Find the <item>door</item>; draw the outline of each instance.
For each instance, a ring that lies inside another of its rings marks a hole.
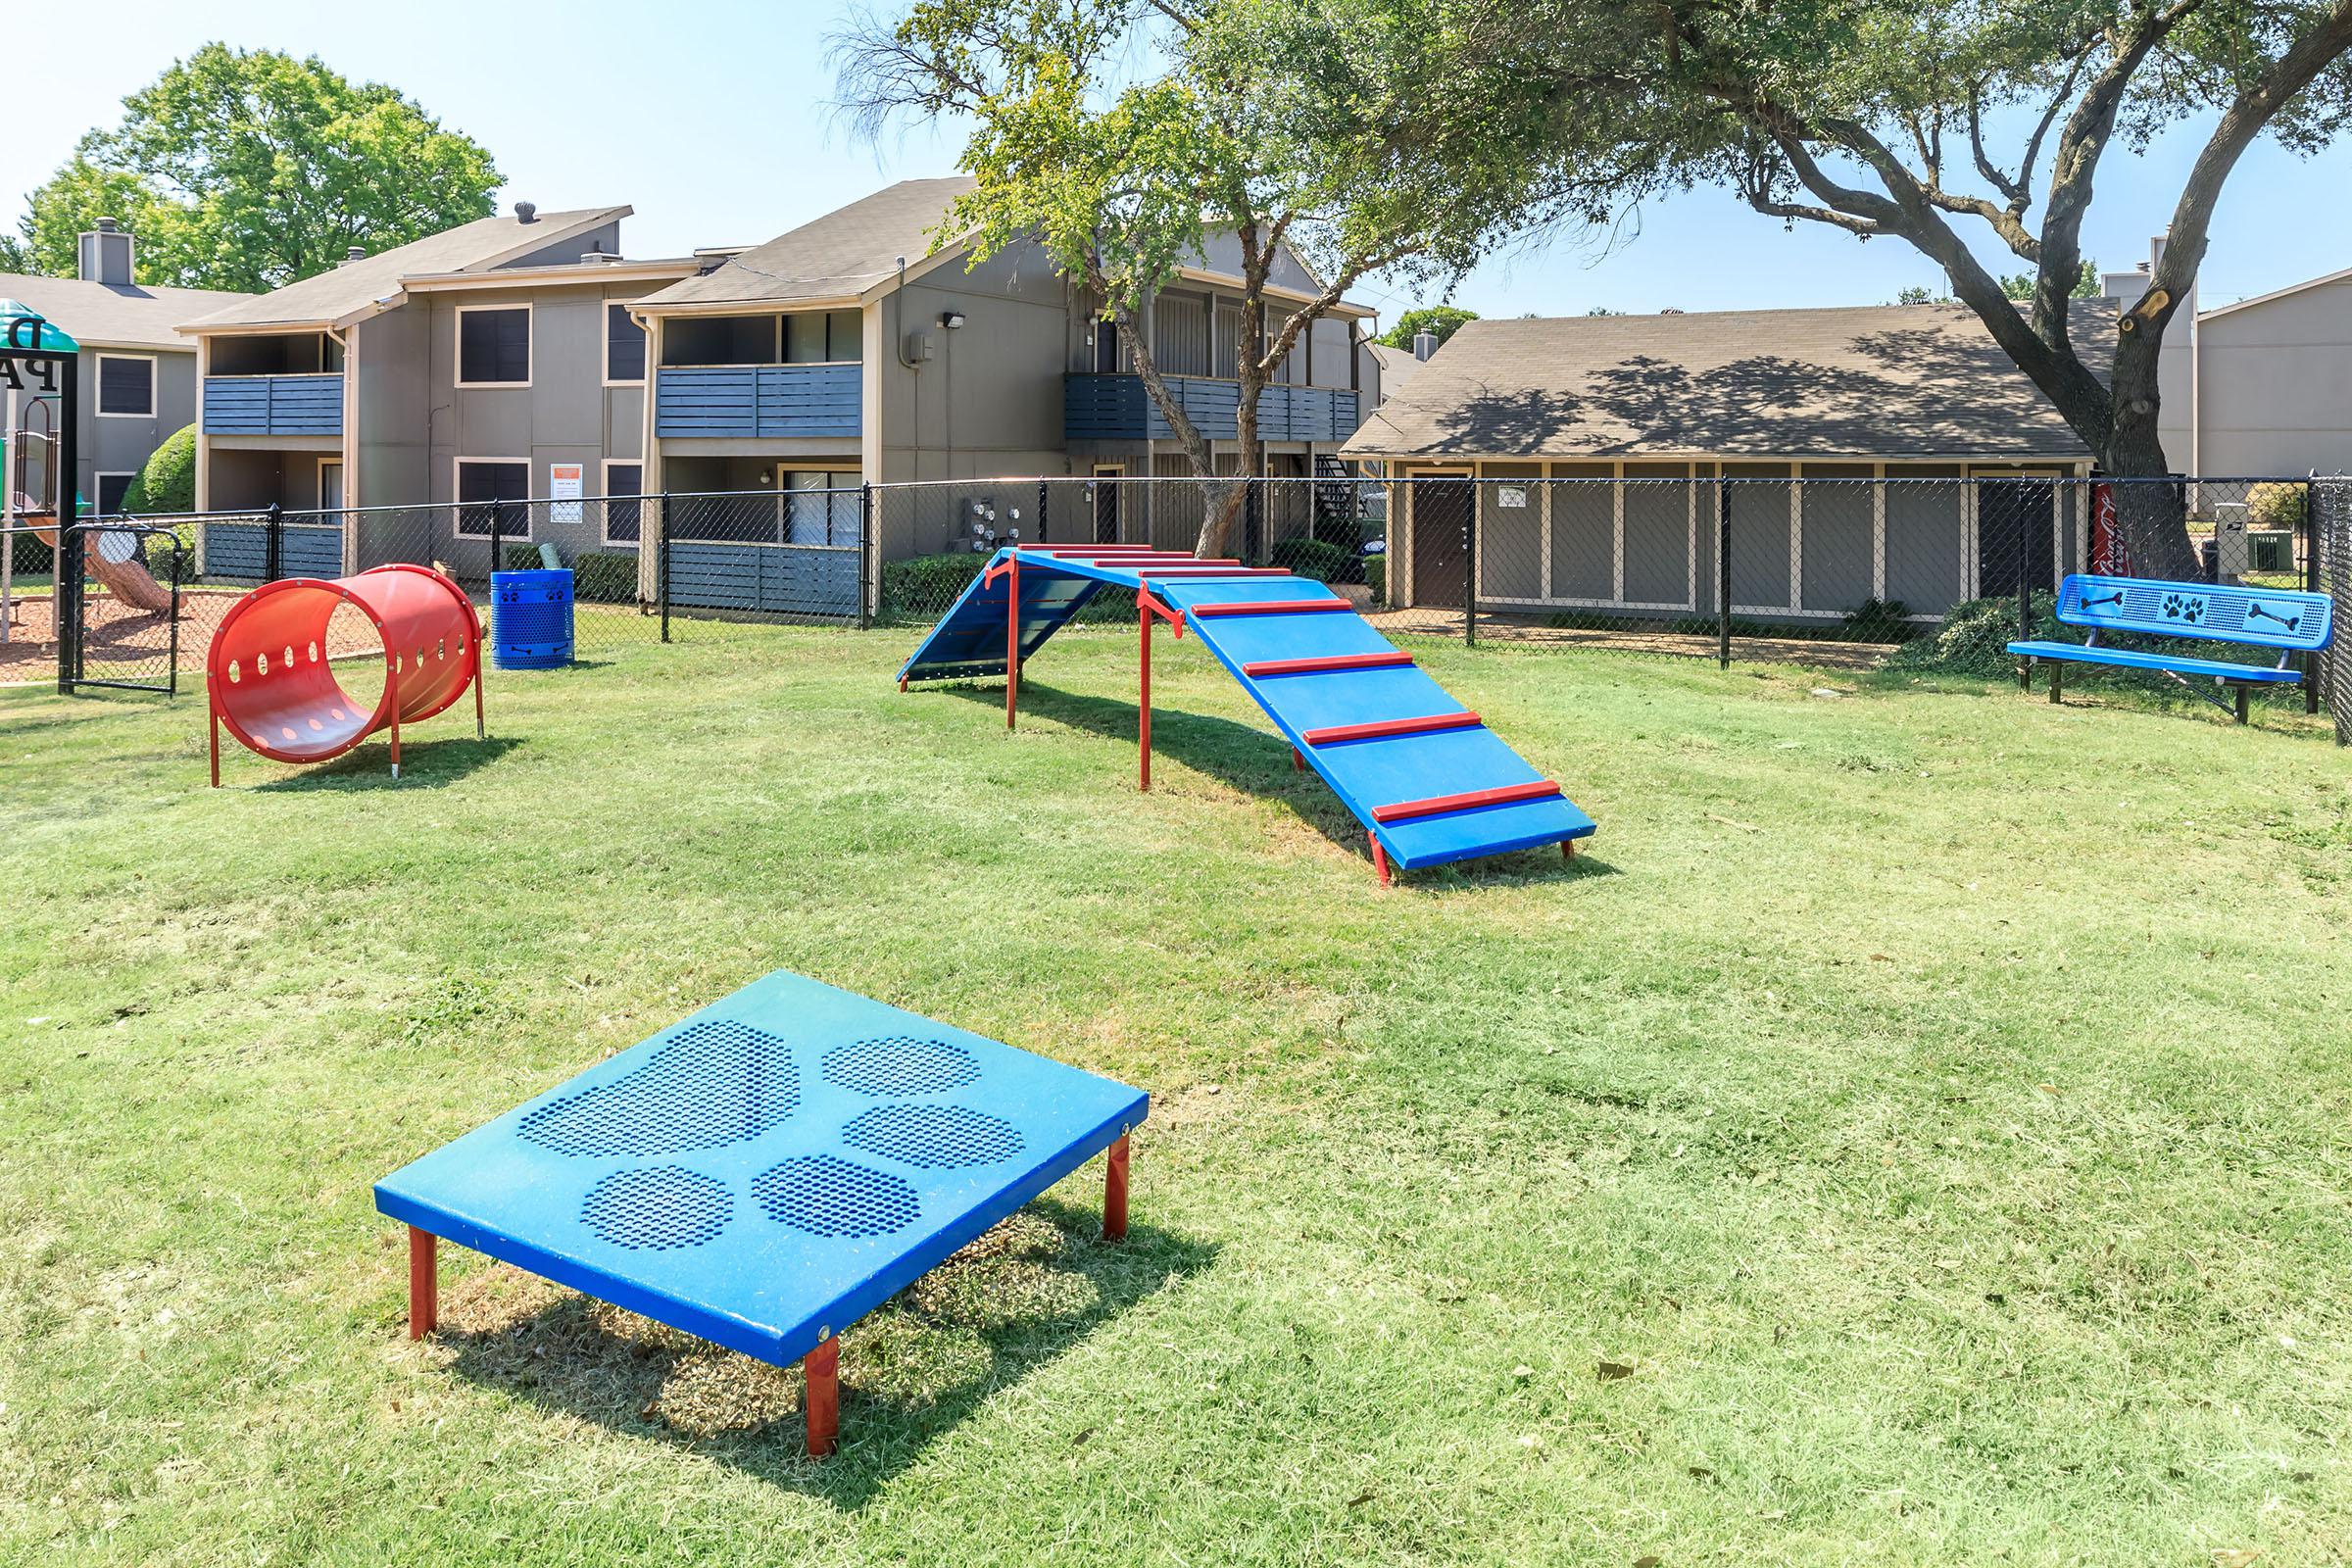
[[[2057,558],[2054,523],[2058,489],[2052,480],[2039,476],[2014,479],[1981,479],[1977,481],[1978,514],[1977,532],[1978,593],[1982,598],[2016,594],[2022,568],[2031,571],[2034,591],[2053,590],[2057,579]]]
[[[1120,368],[1120,350],[1118,328],[1114,320],[1106,318],[1096,321],[1094,332],[1094,371],[1100,374],[1116,374]]]
[[[344,466],[338,459],[320,462],[318,473],[318,506],[321,512],[339,512],[344,506]]]
[[[1120,542],[1120,498],[1124,466],[1115,465],[1097,465],[1093,471],[1094,543],[1115,544]]]
[[[1415,477],[1410,484],[1411,531],[1411,592],[1413,605],[1463,610],[1467,605],[1469,578],[1467,533],[1475,501],[1475,487],[1468,476]]]

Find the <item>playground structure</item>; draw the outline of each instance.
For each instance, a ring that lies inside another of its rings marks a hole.
[[[413,564],[392,564],[341,579],[285,578],[267,583],[243,596],[222,618],[207,654],[212,785],[220,786],[220,730],[224,724],[239,743],[260,755],[290,763],[316,762],[340,756],[380,730],[390,730],[392,776],[399,777],[402,728],[438,714],[473,687],[478,736],[484,734],[480,617],[462,588],[438,571]],[[366,618],[381,643],[382,687],[371,703],[358,700],[340,683],[329,656],[329,624],[338,609],[347,605]]]
[[[808,1452],[831,1452],[838,1427],[838,1344],[842,1331],[1101,1152],[1107,1152],[1102,1230],[1107,1242],[1126,1234],[1130,1136],[1150,1110],[1141,1091],[782,970],[775,972],[395,1172],[375,1186],[377,1209],[410,1228],[410,1338],[437,1328],[437,1243],[442,1238],[775,1366],[804,1365]]]
[[[1382,885],[1393,872],[1558,843],[1567,857],[1596,824],[1541,775],[1326,585],[1289,572],[1140,547],[1021,545],[1001,550],[898,673],[902,691],[910,680],[1006,676],[1006,726],[1015,724],[1021,665],[1104,587],[1132,594],[1138,610],[1140,786],[1148,792],[1151,778],[1151,661],[1153,624],[1164,621],[1179,639],[1190,630],[1264,710],[1291,745],[1295,767],[1312,767],[1364,826]]]
[[[167,614],[174,608],[174,589],[158,582],[141,558],[141,534],[127,528],[102,529],[79,523],[60,531],[64,497],[74,492],[76,518],[89,509],[73,484],[78,462],[78,344],[52,323],[14,300],[0,300],[0,537],[12,547],[0,551],[0,644],[15,636],[14,536],[27,530],[60,553],[52,593],[59,603],[55,625],[65,627],[68,599],[79,602],[79,575],[68,590],[67,555],[79,555],[83,568],[115,597],[143,614]]]

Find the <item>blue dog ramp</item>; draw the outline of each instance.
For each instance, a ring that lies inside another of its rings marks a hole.
[[[775,972],[386,1177],[374,1187],[378,1209],[425,1236],[424,1275],[412,1266],[412,1332],[432,1326],[430,1238],[444,1238],[619,1306],[777,1365],[814,1356],[851,1324],[1102,1151],[1113,1151],[1105,1229],[1124,1228],[1126,1136],[1148,1114],[1141,1091],[788,972]]]
[[[1066,546],[1003,549],[899,671],[899,682],[1005,673],[1008,614],[1018,581],[1019,656],[1024,662],[1100,590],[1150,598],[1177,615],[1264,710],[1305,764],[1312,766],[1367,830],[1384,882],[1391,864],[1407,869],[1557,843],[1567,847],[1594,832],[1594,821],[1325,585],[1294,574],[1136,547]]]

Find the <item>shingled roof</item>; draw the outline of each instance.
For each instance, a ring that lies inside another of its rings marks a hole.
[[[641,310],[773,304],[853,298],[895,274],[900,258],[918,263],[932,252],[936,231],[956,199],[974,186],[972,178],[959,176],[901,181],[738,255],[710,272],[675,283],[637,302]]]
[[[487,270],[548,248],[630,215],[629,206],[537,214],[528,223],[510,214],[481,219],[337,267],[181,324],[194,331],[313,328],[340,323],[400,295],[403,278]]]
[[[1944,304],[1472,321],[1463,326],[1357,429],[1343,455],[1363,458],[1592,458],[1698,457],[2082,459],[2087,450],[1966,306]],[[2089,344],[2112,332],[2114,302],[2083,301],[2077,306],[2076,338]]]
[[[87,348],[132,348],[194,352],[193,343],[177,334],[176,327],[193,318],[253,298],[236,292],[144,285],[115,285],[80,279],[0,273],[0,298],[14,298],[33,309]]]

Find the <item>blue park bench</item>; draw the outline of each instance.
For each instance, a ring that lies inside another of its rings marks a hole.
[[[436,1242],[450,1241],[774,1365],[804,1364],[808,1451],[830,1452],[838,1424],[838,1348],[840,1332],[1088,1160],[1107,1152],[1102,1232],[1113,1241],[1125,1235],[1130,1135],[1149,1111],[1139,1090],[779,970],[389,1175],[374,1190],[379,1210],[410,1228],[410,1336],[419,1339],[437,1326]]]
[[[2293,656],[2325,650],[2332,640],[2331,602],[2323,594],[2071,573],[2063,581],[2055,613],[2063,624],[2088,628],[2084,643],[2037,640],[2010,641],[2007,651],[2026,659],[2029,676],[2034,660],[2049,664],[2049,701],[2061,702],[2061,666],[2073,662],[2156,670],[2187,684],[2186,676],[2210,677],[2233,693],[2235,721],[2246,723],[2248,694],[2253,686],[2294,684],[2305,678]],[[2101,645],[2100,637],[2111,632],[2238,644],[2279,650],[2276,664],[2266,665]]]

